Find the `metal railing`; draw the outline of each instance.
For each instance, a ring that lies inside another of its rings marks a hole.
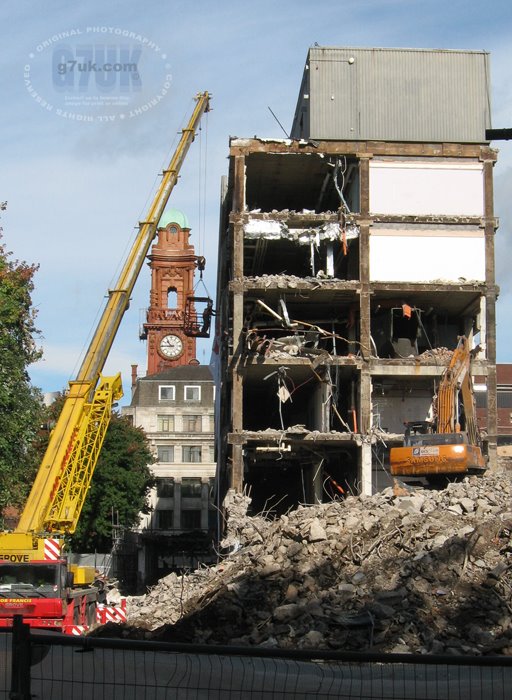
[[[424,656],[405,654],[358,653],[304,649],[289,650],[247,647],[228,647],[165,643],[93,637],[76,637],[31,631],[18,617],[13,628],[11,653],[4,656],[9,659],[13,670],[0,666],[5,682],[0,684],[0,697],[15,700],[41,699],[48,700],[121,700],[206,699],[233,700],[241,698],[319,700],[334,698],[366,700],[399,698],[403,700],[478,700],[499,700],[509,698],[512,685],[512,658],[504,656],[469,657],[465,656]]]

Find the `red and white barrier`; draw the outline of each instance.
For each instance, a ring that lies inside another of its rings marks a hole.
[[[127,621],[126,606],[126,599],[122,599],[118,605],[112,605],[98,604],[96,612],[97,618],[97,622],[100,624],[105,624],[109,622],[118,623],[123,623]]]

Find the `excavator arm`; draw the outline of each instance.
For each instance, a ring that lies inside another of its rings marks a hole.
[[[114,289],[109,291],[107,302],[77,376],[70,384],[60,416],[50,438],[48,446],[14,535],[0,535],[0,550],[21,546],[39,534],[51,532],[61,534],[74,533],[109,422],[113,402],[122,396],[120,375],[102,378],[101,373],[123,316],[128,307],[132,291],[157,230],[157,226],[172,191],[177,182],[180,170],[204,112],[208,111],[210,95],[206,92],[197,95],[195,108],[163,177],[146,219],[139,224],[139,231]]]
[[[462,336],[459,341],[448,366],[444,372],[440,382],[436,404],[437,428],[437,433],[452,433],[460,431],[459,400],[459,393],[461,386],[469,380],[470,360],[470,353],[467,338]]]

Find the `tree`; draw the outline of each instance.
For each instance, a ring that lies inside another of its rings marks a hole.
[[[0,241],[0,485],[0,510],[8,505],[19,506],[24,502],[34,475],[37,461],[32,443],[41,422],[42,403],[40,392],[31,386],[27,367],[41,357],[41,350],[37,348],[35,338],[39,335],[35,325],[35,312],[32,307],[33,278],[38,266],[12,259],[12,255]],[[0,203],[0,210],[6,209],[5,203]]]
[[[148,494],[155,481],[148,466],[155,461],[143,429],[134,427],[128,419],[113,412],[101,452],[75,533],[71,539],[71,550],[77,552],[108,552],[112,547],[112,512],[122,527],[129,529],[138,526],[140,512],[149,513]]]

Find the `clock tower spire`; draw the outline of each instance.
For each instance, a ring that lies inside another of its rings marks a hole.
[[[196,338],[185,335],[185,311],[187,298],[193,295],[194,273],[197,263],[194,247],[189,242],[190,229],[186,216],[177,210],[171,209],[164,213],[159,223],[157,240],[153,245],[148,256],[151,275],[150,305],[148,309],[141,338],[147,339],[147,375],[152,375],[177,366],[197,363],[196,356]]]

